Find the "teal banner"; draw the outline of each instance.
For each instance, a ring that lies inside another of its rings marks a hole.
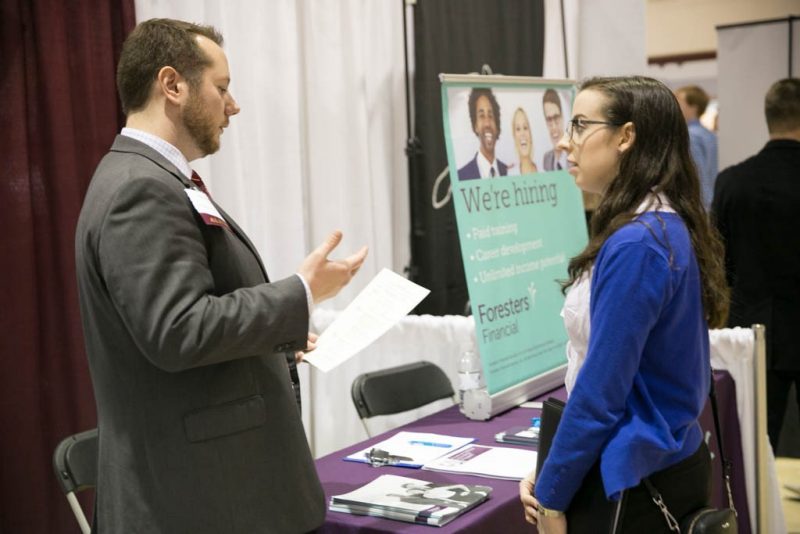
[[[587,234],[581,193],[566,170],[566,155],[552,150],[570,116],[574,90],[572,82],[517,78],[510,82],[493,76],[488,84],[485,76],[463,77],[451,82],[445,75],[442,87],[445,133],[452,193],[478,348],[489,393],[494,394],[566,363],[565,347],[567,336],[560,314],[564,299],[558,282],[567,277],[567,263],[586,246]]]

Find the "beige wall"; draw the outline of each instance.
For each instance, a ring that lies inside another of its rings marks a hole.
[[[790,15],[800,15],[800,0],[646,0],[646,48],[648,57],[712,51],[717,51],[716,25],[720,25],[783,17]]]

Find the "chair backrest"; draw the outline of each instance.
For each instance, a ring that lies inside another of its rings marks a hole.
[[[362,420],[375,416],[395,414],[423,406],[437,400],[454,396],[453,388],[448,378],[441,368],[430,362],[422,361],[373,372],[365,373],[356,377],[351,388],[351,395],[357,411]]]
[[[56,476],[63,491],[81,528],[82,533],[90,533],[90,526],[74,493],[96,486],[97,476],[98,450],[98,429],[93,429],[67,437],[61,441],[54,451],[53,464]]]

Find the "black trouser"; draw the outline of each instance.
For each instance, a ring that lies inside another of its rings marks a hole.
[[[767,402],[768,432],[769,440],[773,450],[777,455],[777,450],[781,431],[784,420],[790,388],[794,382],[796,390],[796,401],[800,408],[800,372],[794,371],[785,371],[769,370],[767,373]]]
[[[657,534],[670,532],[666,520],[643,484],[625,490],[617,503],[606,499],[598,462],[587,475],[567,511],[568,534],[595,534],[605,532],[620,534],[635,533]],[[679,463],[653,474],[649,478],[654,487],[660,492],[669,511],[678,520],[689,513],[709,504],[711,493],[711,457],[704,441],[695,453]]]

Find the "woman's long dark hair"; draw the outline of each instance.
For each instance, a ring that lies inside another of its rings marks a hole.
[[[614,232],[634,218],[636,209],[651,192],[666,195],[672,207],[681,217],[687,227],[700,270],[702,290],[702,301],[707,321],[710,327],[721,327],[725,324],[728,308],[728,290],[723,266],[724,249],[719,235],[711,225],[701,201],[699,179],[690,155],[687,126],[674,95],[666,86],[654,79],[636,76],[626,77],[592,78],[582,83],[579,91],[590,90],[603,94],[607,102],[603,112],[607,120],[615,124],[634,123],[636,141],[621,155],[618,175],[612,180],[591,220],[591,238],[585,249],[570,261],[568,268],[569,278],[564,284],[565,290],[590,269],[604,243]]]

